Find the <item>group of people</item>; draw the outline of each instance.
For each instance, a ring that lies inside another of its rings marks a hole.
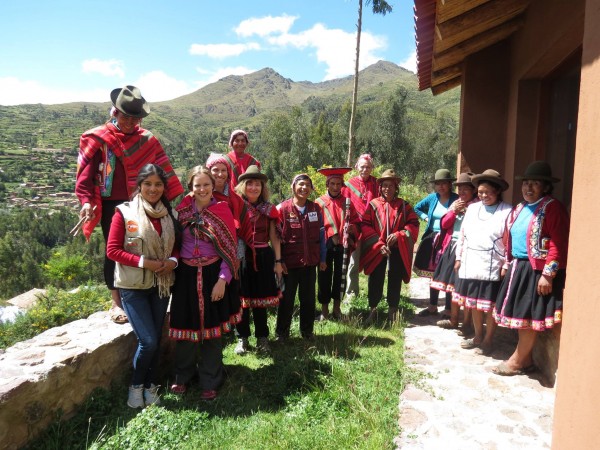
[[[525,374],[534,370],[533,349],[539,332],[552,328],[562,322],[562,308],[568,238],[569,220],[565,207],[552,196],[553,184],[561,180],[552,176],[551,167],[545,161],[535,161],[527,167],[524,174],[516,177],[521,183],[522,202],[513,207],[503,200],[502,194],[510,186],[496,170],[488,169],[480,174],[462,173],[456,180],[445,170],[438,171],[434,179],[435,192],[416,205],[415,209],[429,225],[415,259],[415,266],[430,278],[430,305],[418,314],[424,316],[438,314],[438,293],[446,292],[445,318],[436,322],[439,327],[459,330],[459,314],[462,306],[464,312],[460,332],[465,338],[460,347],[488,356],[494,351],[494,335],[497,325],[518,330],[518,344],[510,358],[492,369],[495,374],[506,376]],[[457,189],[459,194],[449,195],[451,181]]]
[[[555,235],[568,221],[563,207],[549,195],[554,177],[538,178],[527,173],[523,182],[524,204],[513,209],[501,201],[501,193],[508,185],[497,172],[488,170],[479,175],[461,174],[457,182],[446,169],[438,171],[432,181],[436,191],[414,207],[398,196],[400,180],[393,169],[385,170],[380,178],[373,177],[374,162],[369,154],[360,155],[355,167],[359,175],[344,181],[348,167],[321,168],[318,172],[326,178],[327,193],[312,202],[313,182],[307,174],[296,174],[291,183],[291,197],[278,205],[269,202],[268,176],[261,172],[261,163],[245,151],[250,142],[245,130],[232,131],[227,154],[212,153],[204,165],[193,167],[186,179],[187,192],[173,209],[170,202],[185,193],[159,141],[140,124],[151,110],[138,88],[130,85],[111,91],[111,118],[107,123],[84,133],[81,138],[76,187],[87,239],[99,222],[106,241],[105,280],[112,294],[111,318],[118,323],[129,321],[138,339],[127,403],[133,409],[160,402],[157,374],[160,341],[170,298],[169,338],[176,340],[172,392],[183,395],[193,377],[198,374],[204,400],[214,400],[224,379],[222,335],[234,330],[238,339],[234,352],[241,356],[250,350],[251,319],[254,325],[257,352],[270,353],[268,308],[277,308],[276,340],[283,343],[289,338],[296,294],[300,304],[300,335],[307,340],[314,340],[314,320],[340,319],[342,298],[358,294],[358,272],[368,274],[369,314],[365,323],[374,322],[387,277],[388,321],[397,319],[401,282],[409,282],[412,271],[432,276],[431,305],[426,314],[436,314],[438,289],[454,295],[447,295],[448,320],[439,322],[441,327],[457,328],[460,305],[471,311],[476,335],[463,346],[490,350],[495,324],[523,329],[516,352],[501,368],[504,372],[526,371],[537,332],[560,322],[566,241],[565,232]],[[418,237],[420,217],[429,223],[412,266],[413,247]],[[534,306],[528,309],[520,303],[525,296]],[[458,196],[450,191],[452,180],[458,188]],[[488,316],[485,337],[483,326],[485,312]],[[317,315],[316,299],[322,308]]]

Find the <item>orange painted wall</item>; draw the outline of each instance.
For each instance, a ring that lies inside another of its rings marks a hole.
[[[600,315],[600,293],[595,286],[598,275],[599,254],[592,233],[600,222],[600,210],[595,205],[593,187],[597,184],[600,168],[600,0],[588,0],[586,5],[577,140],[575,161],[571,225],[563,324],[554,419],[554,429],[552,447],[556,449],[600,449],[600,352],[598,348],[600,341],[600,327],[597,322]]]

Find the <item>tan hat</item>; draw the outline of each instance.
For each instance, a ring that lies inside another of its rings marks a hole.
[[[451,182],[456,180],[457,179],[451,176],[451,172],[447,169],[440,169],[435,172],[434,178],[429,180],[429,182],[434,182],[432,183],[443,181],[449,181]]]
[[[500,173],[495,170],[491,169],[487,169],[480,174],[474,175],[471,178],[472,183],[477,186],[484,181],[488,181],[500,186],[502,192],[509,188],[509,183],[505,181],[500,174]]]
[[[401,179],[398,175],[397,177],[394,169],[388,169],[383,172],[383,174],[377,180],[377,182],[380,186],[383,182],[383,181],[390,180],[394,181],[397,185],[400,183]]]
[[[517,180],[540,180],[550,182],[559,182],[560,179],[552,176],[552,170],[550,166],[547,162],[543,161],[533,161],[526,169],[524,174],[519,176],[514,177]]]
[[[263,181],[264,183],[268,179],[266,175],[261,172],[259,168],[255,165],[250,165],[247,169],[242,175],[238,177],[238,182],[240,182],[246,179],[258,179]]]
[[[149,105],[142,95],[140,89],[131,85],[124,86],[126,87],[114,89],[110,94],[111,100],[116,109],[127,115],[138,118],[142,118],[149,115],[150,111]]]
[[[453,186],[468,185],[475,187],[472,181],[472,176],[475,175],[471,172],[465,172],[467,173],[462,173],[460,174],[455,182],[453,182]]]

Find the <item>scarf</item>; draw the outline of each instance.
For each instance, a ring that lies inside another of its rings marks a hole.
[[[174,225],[166,207],[162,202],[158,202],[154,207],[138,194],[131,202],[132,209],[136,210],[138,215],[140,231],[146,245],[145,254],[144,256],[151,259],[164,261],[171,256],[175,241]],[[155,282],[158,287],[160,297],[168,297],[170,294],[170,288],[174,281],[174,274],[171,272],[167,274],[155,274]],[[159,235],[149,218],[160,219],[162,231],[161,235]]]

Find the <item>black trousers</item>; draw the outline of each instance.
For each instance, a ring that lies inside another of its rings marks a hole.
[[[219,338],[207,339],[201,342],[194,342],[182,340],[176,342],[175,349],[175,363],[174,372],[176,383],[181,384],[189,383],[193,376],[197,373],[199,377],[201,388],[205,390],[216,390],[222,384],[224,377],[224,369],[222,359],[222,341],[220,337]]]
[[[269,330],[267,322],[267,308],[243,308],[242,321],[236,325],[236,335],[241,338],[247,338],[251,336],[250,323],[250,311],[252,311],[253,320],[255,329],[255,335],[257,338],[268,337],[269,333]]]
[[[337,245],[327,250],[327,257],[326,261],[327,265],[327,270],[318,272],[318,300],[320,304],[329,304],[332,299],[335,301],[341,301],[342,297],[340,290],[342,275],[342,269],[344,249],[342,245]]]
[[[389,273],[387,277],[387,294],[386,296],[389,307],[398,307],[400,299],[401,284],[403,276],[407,273],[399,253],[398,248],[393,248],[390,256]],[[388,258],[383,258],[380,263],[370,275],[368,281],[368,295],[369,307],[374,308],[378,306],[383,294],[383,289],[388,263]]]
[[[288,274],[284,275],[285,287],[284,295],[279,304],[277,318],[276,335],[285,337],[289,336],[293,313],[296,294],[298,290],[300,305],[300,330],[303,337],[308,337],[313,335],[315,311],[315,300],[316,266],[309,266],[300,268],[288,269]]]

